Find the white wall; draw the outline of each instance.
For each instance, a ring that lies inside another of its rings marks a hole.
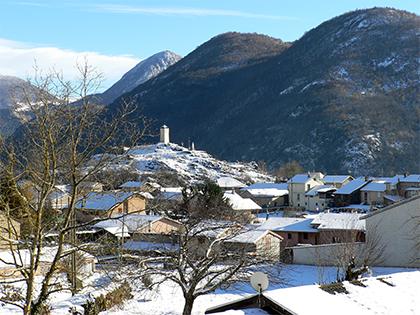
[[[420,267],[420,250],[419,246],[420,232],[420,195],[390,206],[389,206],[366,218],[366,239],[378,237],[380,244],[383,248],[383,260],[380,265],[384,266],[407,267]]]
[[[315,245],[307,246],[301,246],[291,247],[290,249],[293,253],[293,263],[296,264],[315,265],[326,266],[330,266],[337,265],[337,260],[341,258],[344,254],[347,256],[353,256],[348,253],[350,250],[355,257],[362,257],[362,255],[365,245],[364,243],[353,243],[351,244],[340,243],[336,244]]]

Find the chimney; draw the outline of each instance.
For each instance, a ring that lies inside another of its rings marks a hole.
[[[165,125],[163,125],[160,129],[160,142],[165,144],[169,144],[170,143],[169,132],[169,128]]]

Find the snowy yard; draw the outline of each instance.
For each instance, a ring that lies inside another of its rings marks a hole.
[[[121,306],[113,308],[100,314],[115,315],[154,314],[158,315],[171,314],[180,314],[183,306],[183,297],[181,291],[174,285],[170,283],[160,286],[158,290],[152,291],[148,291],[142,290],[142,283],[139,281],[129,281],[132,285],[134,298],[126,302]],[[91,294],[98,295],[105,291],[109,282],[105,273],[97,272],[92,276],[85,279],[87,286],[78,294],[72,297],[69,292],[63,292],[54,294],[51,300],[52,310],[52,314],[69,314],[70,307],[75,307],[79,310],[82,310],[81,306]],[[269,290],[272,290],[284,287],[293,287],[312,284],[320,282],[327,282],[334,281],[336,273],[335,268],[331,267],[326,267],[321,270],[315,266],[293,265],[287,265],[283,273],[287,283],[283,285],[270,285]],[[207,308],[254,293],[254,291],[248,283],[237,283],[239,284],[225,290],[220,289],[211,294],[198,297],[194,305],[193,314],[203,314]],[[372,276],[387,275],[398,272],[413,271],[413,269],[395,268],[373,268],[372,272]],[[0,307],[0,314],[21,314],[20,310],[13,306],[2,304]],[[234,312],[231,314],[243,314],[242,312],[238,313]]]

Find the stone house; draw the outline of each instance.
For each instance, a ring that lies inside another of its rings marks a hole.
[[[78,221],[86,222],[95,218],[104,218],[122,214],[135,213],[146,214],[146,202],[149,196],[140,193],[117,191],[105,191],[103,192],[91,192],[77,201],[75,206],[76,210],[76,217]]]
[[[305,194],[314,187],[324,184],[321,182],[323,175],[322,173],[308,173],[306,174],[299,174],[294,176],[288,181],[289,199],[289,204],[291,207],[304,209],[308,206],[305,200]]]
[[[333,193],[338,189],[331,185],[318,185],[308,191],[305,195],[306,201],[305,199],[306,209],[308,210],[317,211],[321,211],[325,209],[330,207],[333,200]]]
[[[326,175],[322,178],[322,182],[326,185],[329,185],[334,187],[338,189],[345,185],[354,179],[352,176],[348,175]]]

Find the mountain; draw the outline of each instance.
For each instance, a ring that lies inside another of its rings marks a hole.
[[[26,81],[16,77],[0,75],[0,135],[10,135],[22,122],[29,118],[29,113],[24,101],[26,96],[34,98],[37,92],[36,88]]]
[[[94,95],[95,97],[100,103],[109,104],[122,95],[129,92],[141,84],[158,75],[172,65],[179,61],[182,57],[170,51],[162,51],[151,56],[137,64],[136,66],[123,75],[123,77],[103,93]]]
[[[113,164],[108,166],[108,170],[116,171],[124,169],[140,175],[155,175],[159,172],[164,172],[172,174],[176,174],[178,178],[188,183],[193,183],[207,179],[214,181],[221,177],[233,177],[245,183],[251,183],[265,181],[272,181],[275,179],[259,171],[256,163],[245,163],[221,161],[215,158],[206,152],[198,150],[191,150],[179,145],[171,143],[170,144],[156,143],[158,144],[145,145],[132,148],[123,154],[116,156],[113,160]],[[94,160],[99,157],[95,155]]]
[[[229,160],[264,160],[272,169],[290,160],[297,160],[308,169],[319,169],[330,173],[337,172],[360,174],[387,174],[404,171],[412,172],[420,170],[418,155],[420,151],[419,62],[419,39],[420,17],[414,14],[389,8],[374,8],[350,12],[334,18],[309,31],[297,41],[289,44],[263,35],[230,33],[217,36],[202,45],[164,72],[123,96],[137,101],[142,114],[157,120],[156,127],[163,122],[171,127],[174,142],[192,140],[204,149],[218,157]],[[119,108],[121,102],[118,98],[110,107],[111,113]]]

